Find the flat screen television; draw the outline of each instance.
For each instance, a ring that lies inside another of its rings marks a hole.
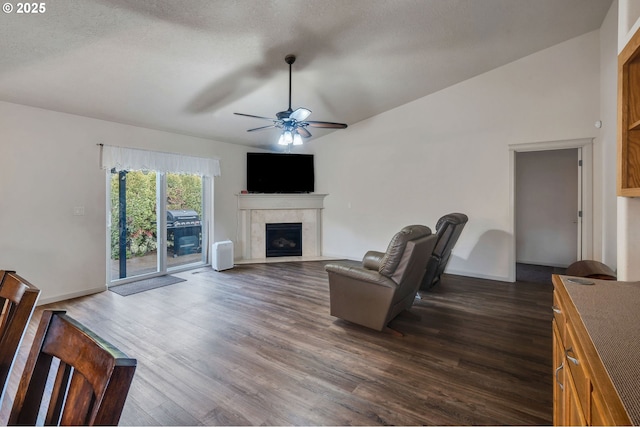
[[[252,193],[307,193],[314,192],[314,159],[312,154],[257,153],[247,153],[247,192]]]

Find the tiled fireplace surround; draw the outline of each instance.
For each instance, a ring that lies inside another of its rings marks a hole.
[[[324,199],[327,194],[238,194],[239,226],[239,243],[241,247],[242,258],[241,262],[283,261],[292,258],[303,260],[322,259],[322,212]],[[302,257],[276,257],[266,258],[265,236],[267,223],[302,223]]]

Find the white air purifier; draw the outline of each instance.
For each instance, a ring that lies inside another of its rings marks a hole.
[[[234,257],[233,242],[229,240],[224,241],[213,243],[212,248],[212,268],[216,270],[216,271],[220,271],[233,268],[234,264]]]

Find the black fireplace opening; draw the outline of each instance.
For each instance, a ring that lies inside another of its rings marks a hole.
[[[301,256],[302,256],[302,223],[266,223],[266,257]]]

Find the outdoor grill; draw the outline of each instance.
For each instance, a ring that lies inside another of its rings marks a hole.
[[[167,210],[167,241],[173,243],[173,256],[175,257],[183,255],[196,253],[201,251],[201,222],[200,217],[196,211],[192,210]]]

